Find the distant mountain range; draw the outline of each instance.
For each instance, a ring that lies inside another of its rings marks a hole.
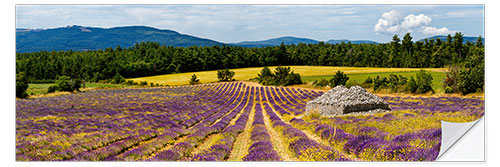
[[[222,45],[223,43],[208,39],[199,38],[191,35],[181,34],[175,31],[167,30],[162,30],[154,28],[142,26],[116,27],[107,29],[103,28],[86,27],[77,26],[70,26],[66,27],[42,30],[38,29],[33,30],[25,29],[16,29],[16,52],[30,52],[46,50],[48,51],[57,50],[72,50],[76,51],[87,50],[93,50],[109,48],[114,48],[118,45],[122,47],[129,47],[140,42],[150,41],[168,45],[185,47],[194,45],[201,46],[205,46]]]
[[[107,28],[86,27],[74,25],[59,28],[47,29],[26,29],[20,28],[16,29],[16,51],[21,53],[28,52],[42,51],[44,50],[48,51],[57,50],[55,51],[68,50],[78,51],[87,50],[93,50],[109,48],[115,48],[116,46],[129,47],[137,43],[149,41],[172,46],[184,47],[191,46],[200,46],[229,45],[247,47],[256,47],[277,46],[283,43],[287,45],[303,43],[308,44],[315,44],[320,42],[312,39],[287,36],[259,41],[246,41],[235,43],[224,43],[209,39],[202,38],[180,33],[170,30],[163,30],[155,28],[143,26],[134,26]],[[336,44],[344,42],[346,43],[350,42],[354,44],[369,43],[378,43],[378,42],[367,40],[351,40],[343,39],[341,40],[329,40],[324,43]],[[478,37],[464,37],[464,42],[469,41],[475,42]],[[444,38],[446,41],[446,36],[435,36],[427,39]]]
[[[357,44],[368,43],[378,44],[378,42],[367,40],[350,40],[344,39],[342,40],[328,40],[327,43],[334,44],[343,43],[341,42],[347,43],[349,42],[353,44]]]
[[[296,45],[300,43],[311,44],[316,44],[320,42],[316,40],[307,38],[302,38],[287,36],[284,37],[274,38],[266,40],[258,41],[246,41],[235,43],[230,44],[232,45],[236,45],[246,47],[260,47],[273,46],[277,46],[281,44],[283,41],[283,44],[287,45],[294,44]],[[344,42],[346,43],[350,42],[354,44],[369,43],[378,43],[378,42],[367,40],[348,40],[345,39],[341,40],[329,40],[324,43],[326,43],[335,44]]]
[[[285,45],[289,45],[294,44],[296,45],[300,43],[311,44],[315,44],[319,42],[315,40],[306,38],[302,38],[287,36],[284,37],[274,38],[266,40],[258,41],[246,41],[235,43],[231,43],[231,45],[235,45],[245,47],[257,47],[276,46],[281,45],[282,41]]]
[[[439,39],[443,41],[447,41],[447,36],[446,36],[438,35],[440,36],[435,36],[427,38],[425,38],[418,41],[424,41],[426,39],[431,40],[429,39],[433,39],[435,40],[439,38]],[[469,42],[473,43],[477,42],[478,37],[465,37],[464,35],[463,39],[463,43]],[[482,40],[484,44],[484,39],[482,36]]]

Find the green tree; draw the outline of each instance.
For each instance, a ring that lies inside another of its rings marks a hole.
[[[227,69],[223,69],[225,70],[218,70],[217,73],[217,77],[219,81],[234,81],[233,76],[234,78],[235,72],[233,71],[231,71]]]
[[[300,74],[296,73],[295,73],[292,71],[285,79],[284,83],[282,84],[285,86],[293,85],[302,84],[302,82]]]
[[[412,51],[413,45],[412,38],[410,34],[411,33],[406,33],[404,37],[403,36],[402,46],[404,49],[407,55],[412,55]]]
[[[57,88],[56,90],[59,91],[66,91],[71,92],[73,91],[70,83],[71,78],[68,76],[59,76],[55,83],[55,84]]]
[[[58,76],[66,75],[72,78],[80,78],[86,81],[97,82],[101,80],[112,80],[118,71],[123,77],[128,78],[175,73],[190,72],[204,70],[220,70],[226,68],[236,68],[280,65],[284,66],[293,65],[357,66],[362,67],[413,67],[417,68],[436,67],[442,67],[453,64],[462,64],[474,54],[479,54],[480,50],[484,50],[483,39],[479,38],[476,44],[462,44],[463,34],[457,33],[453,38],[450,34],[444,42],[438,39],[433,43],[431,39],[425,42],[411,42],[412,37],[409,33],[403,37],[403,41],[395,34],[390,43],[370,44],[356,44],[348,43],[330,44],[326,43],[270,46],[264,47],[216,46],[209,47],[203,46],[178,47],[166,46],[153,42],[142,42],[128,48],[117,47],[113,49],[78,51],[45,51],[26,53],[16,53],[16,73],[24,72],[30,82],[54,82]]]
[[[189,81],[189,84],[192,85],[199,84],[200,82],[196,75],[194,73]]]
[[[302,84],[302,82],[300,74],[292,72],[290,67],[282,67],[280,66],[275,69],[274,74],[269,68],[265,67],[263,68],[257,78],[260,84],[267,85],[283,85],[285,86],[298,84]]]
[[[126,79],[118,73],[116,73],[111,82],[111,83],[116,84],[120,84],[126,81]]]
[[[417,72],[415,82],[416,80],[417,88],[414,93],[426,93],[430,91],[434,92],[434,90],[432,88],[432,82],[433,78],[432,75],[424,70],[419,70],[421,71]]]
[[[55,84],[50,86],[48,89],[48,93],[51,93],[57,91],[64,91],[71,92],[75,91],[79,92],[80,91],[79,88],[81,88],[82,82],[80,79],[72,79],[71,77],[67,76],[59,76],[55,82]]]
[[[264,67],[259,73],[257,78],[258,82],[264,85],[273,85],[275,84],[273,80],[274,80],[274,75],[272,71],[267,67]]]
[[[484,46],[481,35],[480,35],[477,40],[476,43],[476,47],[480,48],[484,47]]]
[[[272,77],[274,76],[272,72],[268,67],[264,67],[260,72],[260,74],[258,74],[258,76],[259,78]]]
[[[275,69],[274,76],[274,77],[277,83],[280,84],[281,84],[285,83],[286,79],[290,73],[291,72],[291,68],[289,67],[283,67],[279,66]]]
[[[453,45],[456,52],[458,56],[458,58],[462,58],[463,41],[463,34],[460,32],[456,32],[454,37],[453,38]]]
[[[399,67],[400,65],[400,57],[399,59],[400,45],[401,45],[400,43],[401,41],[397,34],[392,37],[392,40],[390,44],[390,48],[388,57],[386,60],[386,66],[391,67]]]
[[[20,73],[16,74],[16,97],[19,98],[24,98],[28,97],[27,90],[29,86],[28,84],[28,80],[24,72],[18,72]]]
[[[484,50],[480,49],[478,51],[468,58],[468,59],[464,64],[458,75],[457,85],[458,89],[459,92],[464,95],[466,94],[484,91]]]
[[[330,85],[331,87],[335,87],[339,85],[341,85],[345,86],[347,81],[349,80],[349,77],[343,72],[339,70],[339,71],[336,72],[334,76],[330,79]]]

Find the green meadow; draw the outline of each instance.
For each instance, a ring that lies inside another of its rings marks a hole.
[[[408,71],[404,72],[383,72],[365,73],[347,74],[348,78],[349,76],[349,81],[356,81],[356,83],[360,84],[362,83],[369,77],[373,79],[377,77],[377,76],[384,77],[388,77],[390,73],[391,74],[401,75],[408,78],[411,76],[415,77],[417,72],[418,71]],[[429,71],[433,78],[432,86],[435,91],[438,92],[443,92],[442,84],[444,79],[446,78],[446,72],[433,71]],[[302,79],[305,82],[312,82],[316,80],[327,79],[327,80],[331,79],[333,75],[323,75],[319,76],[303,76]]]
[[[421,68],[387,68],[365,67],[344,67],[322,66],[289,66],[295,73],[299,73],[303,78],[303,81],[313,81],[317,78],[327,78],[335,74],[339,70],[351,75],[360,75],[356,79],[360,78],[364,82],[364,76],[370,76],[377,73],[387,75],[387,76],[391,73],[403,73],[409,75],[414,75]],[[169,74],[135,78],[129,78],[136,82],[140,82],[144,81],[151,83],[166,85],[186,85],[193,74],[195,74],[199,78],[201,83],[208,83],[217,82],[217,70],[211,71],[189,72],[185,73]],[[250,68],[229,69],[235,72],[234,79],[241,81],[249,80],[258,76],[257,75],[263,67],[254,67]],[[445,73],[445,68],[424,68],[422,69],[436,73]],[[277,66],[271,66],[270,69],[274,71]]]

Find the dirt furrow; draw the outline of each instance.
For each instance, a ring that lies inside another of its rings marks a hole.
[[[250,142],[251,144],[250,138],[251,134],[252,122],[254,121],[255,107],[255,102],[253,103],[252,109],[248,117],[248,119],[246,123],[244,131],[238,135],[233,146],[233,148],[230,155],[228,159],[228,161],[241,161],[243,157],[244,156],[248,153],[248,149]]]

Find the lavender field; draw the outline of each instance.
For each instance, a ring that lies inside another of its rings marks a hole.
[[[367,115],[347,115],[328,118],[314,115],[304,115],[307,102],[323,94],[324,92],[296,88],[248,86],[241,82],[222,83],[162,88],[124,89],[97,90],[53,97],[16,100],[16,160],[21,161],[430,161],[435,160],[439,152],[441,137],[441,120],[452,122],[466,122],[476,120],[484,115],[484,98],[443,97],[402,97],[386,96],[381,97],[391,105],[392,112]]]

